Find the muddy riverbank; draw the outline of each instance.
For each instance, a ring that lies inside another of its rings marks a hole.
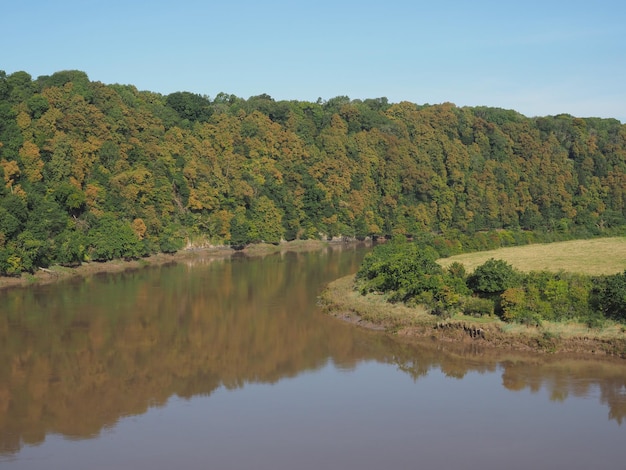
[[[458,315],[448,319],[442,319],[418,308],[412,308],[399,304],[388,303],[383,296],[370,294],[363,297],[352,288],[354,276],[350,275],[337,280],[329,284],[320,297],[320,304],[326,313],[342,320],[365,328],[379,330],[400,337],[408,339],[414,338],[418,339],[429,338],[440,342],[473,344],[492,349],[512,350],[534,352],[545,354],[556,354],[608,356],[626,358],[626,328],[622,325],[608,323],[600,328],[590,328],[583,324],[571,323],[566,324],[545,322],[540,327],[529,327],[524,325],[505,323],[495,317],[485,318],[476,318],[463,315]]]
[[[242,250],[235,250],[227,246],[192,247],[170,254],[161,253],[134,260],[114,260],[106,262],[85,262],[78,266],[70,267],[59,266],[55,265],[48,268],[40,268],[33,273],[24,273],[20,276],[12,277],[0,276],[0,289],[23,287],[40,284],[48,284],[78,277],[87,277],[95,274],[106,273],[115,273],[144,268],[150,266],[156,266],[180,262],[191,258],[206,257],[254,256],[262,256],[278,252],[293,251],[308,251],[321,249],[325,247],[342,246],[341,242],[330,242],[315,240],[292,241],[276,245],[270,244],[259,244],[251,245]]]

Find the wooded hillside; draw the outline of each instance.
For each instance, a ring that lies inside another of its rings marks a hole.
[[[182,91],[165,96],[126,85],[107,85],[91,81],[83,71],[65,71],[33,79],[27,72],[0,73],[0,274],[16,274],[53,263],[73,264],[86,260],[140,257],[158,251],[173,252],[190,241],[239,246],[255,242],[343,236],[360,238],[373,235],[451,232],[468,234],[495,229],[569,232],[584,236],[626,224],[626,127],[616,119],[576,118],[569,115],[529,118],[514,111],[482,107],[461,109],[452,104],[421,105],[405,102],[390,104],[386,98],[358,100],[340,97],[314,102],[276,101],[266,94],[245,99],[221,93],[212,98]]]

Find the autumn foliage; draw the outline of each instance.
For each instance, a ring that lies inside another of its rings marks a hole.
[[[0,273],[11,275],[56,263],[72,265],[83,261],[141,257],[159,251],[174,251],[189,243],[228,244],[239,247],[254,242],[333,237],[363,238],[371,236],[436,232],[472,235],[495,229],[589,235],[624,225],[626,212],[626,128],[615,119],[577,118],[568,115],[528,118],[514,111],[490,108],[459,108],[452,104],[420,105],[407,102],[391,103],[385,98],[354,100],[342,96],[319,102],[276,101],[266,94],[245,99],[221,93],[213,99],[183,91],[165,96],[126,85],[107,85],[92,81],[81,71],[65,71],[33,79],[27,72],[0,73]]]

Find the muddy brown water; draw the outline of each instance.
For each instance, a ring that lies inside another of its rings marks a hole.
[[[236,257],[228,259],[193,258],[179,264],[0,292],[0,468],[5,469],[343,469],[502,469],[608,469],[623,468],[626,457],[626,360],[523,355],[505,351],[488,353],[473,346],[401,341],[382,333],[366,331],[323,315],[316,305],[316,297],[325,283],[357,270],[366,247],[334,248],[308,253],[285,253],[256,258]]]

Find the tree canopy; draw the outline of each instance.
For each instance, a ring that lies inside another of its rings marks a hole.
[[[194,242],[243,246],[250,243],[312,238],[353,237],[439,233],[480,237],[487,231],[533,232],[591,235],[626,225],[626,127],[614,119],[580,118],[567,115],[528,118],[512,110],[389,102],[386,98],[354,99],[344,96],[313,102],[276,100],[265,94],[244,99],[221,92],[215,98],[182,91],[165,96],[128,85],[94,83],[82,71],[62,71],[34,79],[27,72],[0,73],[0,274],[15,274],[52,263],[73,264],[79,261],[141,256],[158,251],[173,251]]]

